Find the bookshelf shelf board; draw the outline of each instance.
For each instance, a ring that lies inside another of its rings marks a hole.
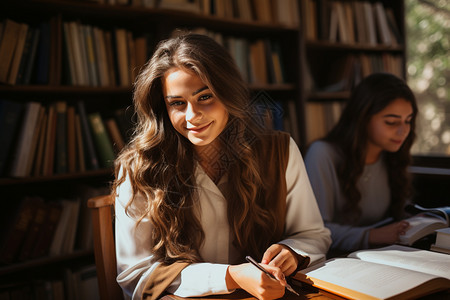
[[[141,20],[147,22],[166,22],[169,20],[174,24],[192,25],[199,26],[206,26],[212,29],[230,30],[235,32],[236,30],[248,33],[255,32],[260,32],[265,34],[277,32],[284,32],[289,31],[294,32],[298,32],[298,27],[277,23],[273,23],[257,21],[245,21],[235,18],[226,18],[182,10],[150,8],[128,5],[129,6],[117,5],[101,4],[93,2],[77,2],[66,0],[36,0],[27,4],[26,9],[31,9],[35,8],[39,10],[60,12],[72,15],[82,15],[87,18],[92,17],[110,20],[117,18],[123,21],[124,19],[137,20]]]
[[[85,259],[93,257],[93,250],[84,250],[80,251],[76,251],[70,254],[57,256],[49,256],[20,263],[10,264],[12,265],[4,266],[0,267],[0,276],[10,275],[14,273],[38,267],[46,266],[47,268],[51,264],[57,264],[66,261],[71,261],[75,259]]]
[[[350,96],[350,91],[343,91],[341,92],[311,92],[307,94],[307,98],[310,100],[345,100],[349,98]]]
[[[79,179],[94,178],[99,177],[112,176],[113,172],[111,169],[103,169],[99,170],[94,170],[83,172],[73,173],[61,174],[50,176],[29,177],[23,178],[0,178],[0,186],[5,186],[18,185],[30,183],[48,182],[63,181],[70,181]]]
[[[72,86],[62,86],[40,85],[24,85],[8,86],[4,85],[0,87],[0,93],[5,94],[9,93],[20,94],[36,93],[41,94],[57,94],[68,95],[75,94],[79,95],[88,94],[90,95],[95,94],[131,94],[133,88],[129,87],[94,87]]]
[[[253,90],[260,91],[258,90],[273,91],[294,91],[296,88],[294,84],[274,84],[262,85],[250,84],[250,89]]]
[[[312,40],[306,40],[305,43],[306,47],[312,49],[317,49],[327,51],[333,50],[352,51],[362,51],[385,52],[387,51],[392,52],[400,52],[404,51],[404,45],[395,46],[391,46],[379,45],[375,46],[362,44],[346,44],[333,42]]]

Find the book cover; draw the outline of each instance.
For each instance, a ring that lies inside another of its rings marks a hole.
[[[84,148],[85,149],[83,141],[81,124],[80,117],[78,113],[76,113],[75,116],[75,127],[76,137],[77,165],[77,170],[81,172],[85,172],[86,171],[85,152]]]
[[[64,47],[65,53],[64,57],[66,58],[66,65],[65,67],[69,84],[74,85],[79,85],[79,77],[77,70],[74,51],[72,44],[72,40],[70,27],[68,22],[63,22],[63,27]]]
[[[21,84],[23,81],[23,79],[26,67],[28,57],[29,57],[32,45],[33,37],[35,33],[35,29],[33,27],[29,27],[27,31],[27,34],[24,45],[22,55],[17,73],[15,84]]]
[[[446,253],[450,254],[450,227],[445,227],[447,228],[441,228],[436,230],[436,239],[434,244],[432,244],[430,250]]]
[[[94,142],[99,155],[100,160],[103,167],[108,167],[112,166],[115,156],[112,144],[109,137],[102,119],[100,113],[92,113],[88,115],[88,119],[90,123],[90,127],[92,131],[93,135]]]
[[[347,257],[331,259],[300,271],[293,277],[296,281],[304,282],[345,298],[356,299],[415,299],[438,291],[447,289],[450,285],[450,262],[448,255],[404,246],[395,245],[371,250],[363,250],[352,253]]]
[[[23,76],[23,79],[19,82],[18,83],[27,85],[31,83],[32,79],[32,75],[34,72],[36,65],[36,59],[39,41],[41,36],[41,32],[39,28],[35,28],[33,31],[33,35],[31,43],[31,48],[29,53],[26,59],[25,68]]]
[[[118,73],[117,61],[115,58],[116,54],[116,50],[114,44],[112,31],[104,31],[105,45],[106,52],[107,56],[107,60],[109,81],[110,86],[113,86],[120,85],[120,81]]]
[[[41,106],[39,112],[38,119],[35,126],[32,138],[30,149],[30,154],[28,158],[25,174],[25,176],[30,176],[32,173],[32,169],[33,165],[36,161],[39,150],[39,145],[41,136],[41,132],[44,127],[45,129],[45,121],[46,123],[45,114],[46,108],[43,106]]]
[[[19,252],[25,237],[33,219],[36,208],[39,203],[43,199],[39,198],[27,197],[23,199],[22,198],[20,206],[15,217],[12,222],[8,226],[5,238],[3,241],[2,246],[0,252],[0,261],[4,263],[11,263],[16,261]]]
[[[20,23],[14,21],[10,19],[6,19],[5,18],[3,28],[4,26],[2,38],[0,41],[0,61],[2,62],[0,65],[0,82],[7,83],[8,81],[8,77],[10,69],[11,63],[12,62],[18,39],[21,26]]]
[[[67,173],[68,167],[67,156],[67,103],[64,101],[59,101],[55,103],[56,115],[56,147],[55,151],[56,155],[56,161],[55,174],[62,174]]]
[[[450,225],[450,207],[426,208],[416,204],[412,205],[408,205],[405,209],[409,212],[415,212],[415,215],[406,219],[409,223],[409,226],[406,231],[405,234],[400,236],[400,243],[406,245],[413,245],[415,242],[424,237],[431,234],[434,234],[437,229],[449,227]]]
[[[48,79],[50,85],[60,85],[62,81],[62,77],[63,45],[63,34],[62,15],[58,14],[50,19],[50,50],[49,73],[49,81]]]
[[[390,31],[384,6],[381,2],[375,2],[373,5],[377,31],[378,33],[379,39],[381,43],[387,46],[391,46],[392,44],[391,34]]]
[[[41,229],[38,233],[36,237],[36,242],[31,248],[30,258],[35,258],[42,257],[48,254],[52,240],[54,235],[60,218],[62,213],[62,207],[60,203],[56,201],[49,201],[45,203],[46,217],[42,225]]]
[[[125,144],[124,140],[120,132],[119,128],[115,119],[113,118],[109,118],[105,120],[105,124],[110,138],[113,143],[114,148],[116,153],[120,152],[123,148],[124,148]]]
[[[11,176],[16,177],[22,177],[26,176],[26,172],[27,168],[28,160],[31,154],[31,145],[33,138],[34,131],[38,118],[41,104],[37,102],[29,101],[26,105],[23,121],[22,123],[14,158],[13,159],[12,167],[10,173]]]
[[[40,25],[40,33],[41,31],[40,37],[37,54],[36,77],[36,83],[44,85],[48,84],[49,80],[50,55],[50,26],[49,22],[42,22]]]
[[[50,246],[49,251],[49,255],[52,256],[60,255],[64,253],[63,250],[64,241],[70,226],[69,222],[71,221],[72,207],[72,201],[67,199],[58,200],[61,204],[61,215],[57,224]]]
[[[14,53],[13,59],[11,63],[10,71],[8,77],[8,83],[12,85],[16,85],[17,76],[19,71],[20,65],[24,52],[26,41],[27,41],[28,31],[29,26],[28,25],[24,23],[20,23],[20,29],[18,33],[18,38],[16,46]]]
[[[24,261],[30,259],[34,247],[38,239],[40,232],[43,228],[43,224],[44,224],[47,217],[47,208],[45,203],[42,198],[36,205],[33,218],[28,229],[19,253],[18,258],[19,261]]]
[[[42,168],[44,153],[45,146],[45,142],[47,131],[48,120],[48,116],[47,107],[42,118],[42,128],[40,129],[40,133],[38,139],[38,143],[35,158],[32,164],[32,170],[31,172],[32,176],[37,176],[42,175]]]
[[[19,128],[22,112],[23,107],[21,103],[4,99],[0,99],[0,128],[8,128],[8,130],[0,130],[0,139],[3,143],[3,147],[0,147],[0,175],[5,174],[8,164],[9,158],[12,154],[13,145]]]
[[[68,218],[66,230],[64,233],[63,241],[61,245],[61,254],[69,254],[73,252],[75,243],[76,235],[79,224],[78,219],[79,219],[80,205],[81,202],[79,197],[75,199],[69,200],[69,207],[70,212]]]
[[[67,139],[67,163],[68,167],[67,169],[69,173],[75,173],[77,170],[77,151],[76,130],[75,109],[73,105],[68,105],[67,108],[67,135],[66,133]]]
[[[117,58],[118,71],[120,80],[119,83],[120,86],[129,86],[131,82],[129,73],[130,68],[129,59],[127,37],[127,31],[122,28],[117,28],[114,30],[115,46],[117,53],[116,60]]]
[[[99,80],[99,85],[104,87],[110,85],[109,76],[109,72],[108,68],[113,66],[108,66],[108,62],[106,50],[105,39],[103,30],[95,27],[93,27],[93,37],[95,41],[94,45],[95,55],[95,59],[97,63],[98,74]]]
[[[98,64],[96,59],[94,47],[93,30],[92,26],[88,25],[82,25],[81,28],[84,35],[85,48],[87,64],[88,68],[89,80],[90,86],[99,86]]]
[[[87,115],[83,101],[78,101],[77,104],[78,113],[80,117],[80,123],[82,129],[83,143],[85,147],[85,154],[87,159],[88,165],[87,165],[89,169],[99,169],[100,167],[98,158],[94,144],[94,142]]]
[[[43,157],[42,168],[41,175],[46,176],[50,176],[54,174],[55,150],[56,128],[57,117],[56,113],[55,104],[49,106],[48,110],[48,114],[47,121],[45,143]]]

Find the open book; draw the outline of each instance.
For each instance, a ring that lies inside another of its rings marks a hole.
[[[410,227],[406,231],[405,235],[401,235],[399,243],[406,245],[411,245],[418,240],[428,235],[434,233],[438,229],[448,227],[450,226],[450,207],[429,208],[425,208],[416,204],[410,206],[407,210],[417,213],[415,216],[405,219],[410,223]]]
[[[300,271],[293,277],[294,281],[305,282],[323,290],[351,299],[407,299],[416,298],[442,290],[450,289],[450,255],[439,253],[398,245],[369,250],[364,250],[353,252],[345,258],[334,258]]]

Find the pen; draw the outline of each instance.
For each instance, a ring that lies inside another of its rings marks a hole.
[[[274,276],[263,267],[250,256],[246,256],[246,260],[252,264],[263,272],[267,275],[273,279],[277,280]],[[299,296],[299,295],[287,282],[286,284],[286,288],[291,292]]]

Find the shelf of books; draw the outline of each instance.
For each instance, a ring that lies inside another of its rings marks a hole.
[[[304,137],[300,102],[301,92],[299,48],[301,44],[300,17],[300,0],[273,1],[261,0],[224,1],[152,0],[6,0],[0,2],[0,138],[3,142],[0,152],[0,191],[6,203],[1,216],[2,222],[0,261],[0,296],[10,299],[53,290],[55,299],[61,299],[61,285],[66,292],[77,289],[69,279],[82,277],[91,278],[89,266],[93,258],[89,211],[85,208],[88,197],[106,193],[113,176],[113,160],[133,133],[132,84],[140,69],[147,61],[159,40],[175,35],[184,30],[210,35],[227,48],[236,60],[243,76],[248,82],[256,100],[262,100],[272,108],[271,122],[276,129],[290,131],[300,145]]]
[[[302,0],[301,5],[301,18],[304,37],[302,50],[303,82],[305,102],[307,136],[306,140],[307,144],[325,135],[337,121],[348,97],[352,88],[363,78],[370,74],[377,72],[388,72],[405,79],[404,10],[404,1],[365,0],[340,1],[318,0]]]

